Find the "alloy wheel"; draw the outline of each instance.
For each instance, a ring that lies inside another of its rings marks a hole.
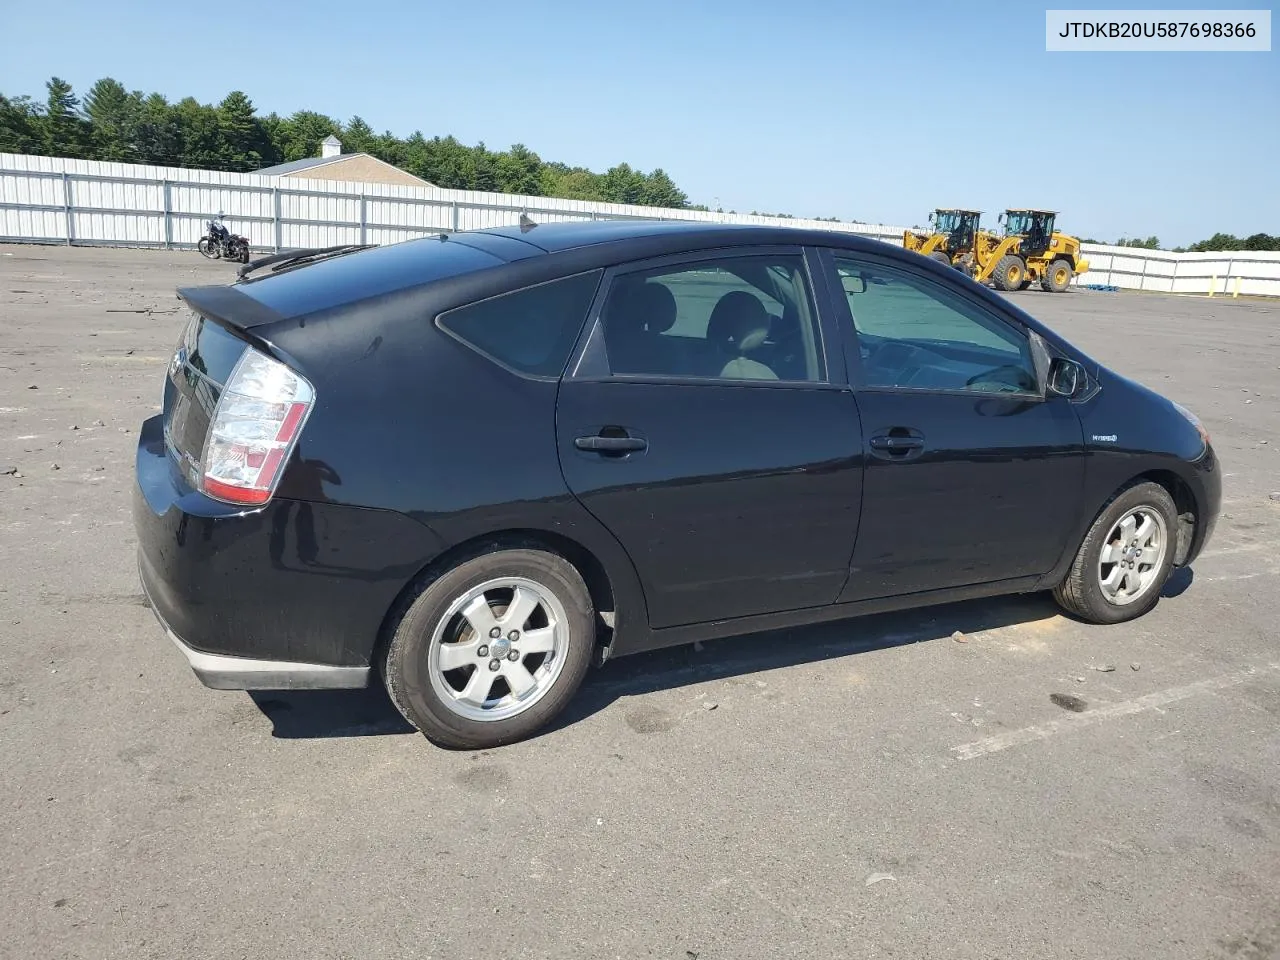
[[[517,716],[538,702],[554,685],[565,663],[568,618],[560,601],[548,588],[523,577],[506,577],[482,582],[455,599],[437,623],[428,652],[431,684],[437,696],[449,710],[468,720],[495,721]]]
[[[1138,506],[1124,513],[1113,526],[1100,553],[1098,568],[1099,583],[1107,601],[1117,605],[1127,605],[1143,597],[1155,586],[1163,566],[1168,544],[1168,534],[1163,516],[1152,507]]]

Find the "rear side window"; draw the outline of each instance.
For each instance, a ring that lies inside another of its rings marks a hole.
[[[621,375],[730,380],[821,382],[824,378],[820,344],[801,255],[784,254],[724,257],[624,274],[612,283],[602,314],[604,334],[611,373]]]
[[[507,367],[524,374],[553,377],[561,374],[583,324],[600,280],[601,271],[593,271],[533,286],[449,311],[440,315],[437,322],[441,328],[477,351]]]

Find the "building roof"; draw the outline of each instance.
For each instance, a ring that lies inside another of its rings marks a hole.
[[[333,157],[320,157],[306,158],[259,169],[255,173],[268,176],[279,176],[299,171],[349,158],[358,154],[346,154]]]
[[[338,180],[348,180],[356,182],[398,183],[406,185],[434,186],[426,180],[368,153],[358,152],[300,159],[260,169],[256,173],[267,177],[308,176],[308,172],[333,164],[346,163],[350,165],[350,170],[327,172],[313,176],[319,179]],[[394,174],[396,180],[389,180],[370,175],[370,166],[376,169],[382,169]],[[333,175],[351,173],[351,176]]]

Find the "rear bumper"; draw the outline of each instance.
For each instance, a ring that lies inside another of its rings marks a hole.
[[[423,524],[403,514],[327,502],[276,498],[261,508],[246,510],[215,501],[190,488],[164,449],[159,416],[145,422],[139,436],[133,509],[140,577],[153,609],[203,682],[217,688],[252,689],[362,686],[366,682],[384,620],[407,583],[439,552],[438,538]]]
[[[1078,275],[1088,272],[1090,265],[1088,259],[1077,259],[1074,273]]]
[[[140,563],[140,580],[151,607],[164,632],[185,657],[196,676],[207,688],[223,690],[290,690],[363,688],[368,685],[371,671],[368,666],[340,666],[279,660],[265,660],[201,652],[189,646],[170,628],[153,603],[144,568]]]

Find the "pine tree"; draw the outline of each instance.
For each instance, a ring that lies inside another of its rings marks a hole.
[[[543,192],[540,176],[542,161],[537,155],[522,144],[515,144],[505,153],[497,155],[495,164],[498,188],[502,192],[525,195],[539,195]]]
[[[219,112],[217,108],[201,104],[191,96],[178,103],[174,109],[181,135],[180,166],[207,169],[225,169],[228,150],[222,135]]]
[[[134,91],[131,96],[138,104],[136,124],[134,134],[134,146],[139,162],[169,166],[180,166],[182,158],[182,133],[176,111],[161,94],[155,93],[143,99],[141,91]]]
[[[272,152],[260,126],[252,102],[247,95],[240,91],[233,91],[224,98],[217,108],[217,124],[221,141],[221,164],[224,169],[247,171],[255,170],[265,165],[267,159],[265,155]]]
[[[38,151],[42,144],[39,114],[36,106],[27,96],[10,99],[0,95],[0,152],[17,153],[33,153]]]
[[[279,127],[279,138],[275,144],[286,161],[313,158],[319,156],[321,141],[332,134],[341,137],[340,125],[330,117],[311,111],[298,111],[290,117],[281,121]]]
[[[44,147],[48,155],[76,158],[86,158],[92,155],[91,129],[79,112],[79,101],[69,84],[57,77],[53,77],[47,84],[47,106],[41,121]]]
[[[103,78],[96,82],[85,97],[84,111],[91,125],[95,157],[102,160],[130,162],[137,159],[135,140],[140,100],[131,96],[122,84],[111,78]]]
[[[352,117],[339,135],[343,145],[343,153],[372,153],[375,139],[374,130],[358,115]]]
[[[660,167],[646,176],[641,200],[643,204],[657,207],[676,208],[683,208],[688,206],[688,197]]]
[[[631,204],[644,204],[647,191],[646,178],[642,173],[633,169],[626,163],[621,163],[610,169],[604,174],[602,187],[605,198],[608,202]]]

